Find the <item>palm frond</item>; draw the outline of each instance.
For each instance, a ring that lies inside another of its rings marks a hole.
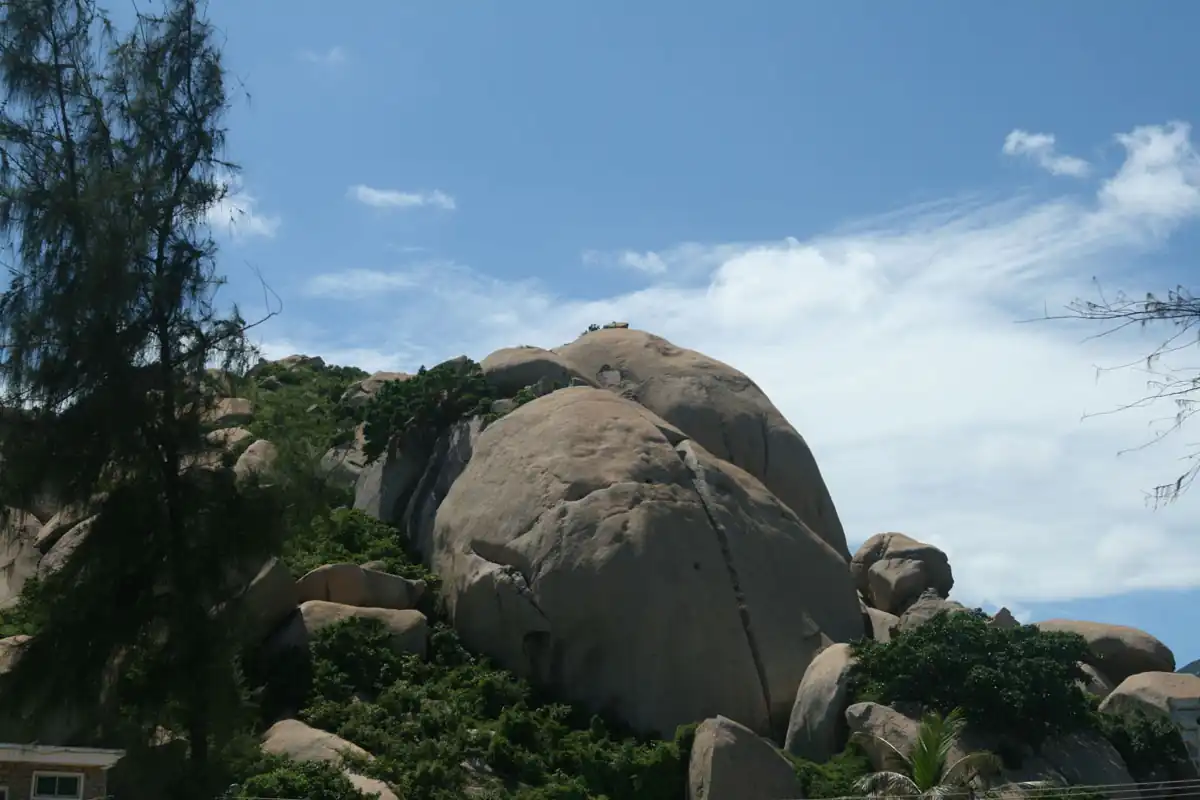
[[[1003,761],[996,755],[987,751],[979,751],[965,755],[946,768],[943,774],[942,782],[947,784],[964,785],[976,778],[986,781],[1001,772],[1003,768]]]
[[[865,775],[854,783],[855,790],[870,798],[906,796],[910,797],[921,794],[920,790],[909,776],[898,772],[890,771],[882,771]]]
[[[874,744],[882,745],[885,750],[882,760],[884,767],[893,767],[894,771],[906,774],[912,774],[912,763],[909,756],[901,751],[894,745],[882,737],[865,732],[854,732],[849,741],[869,751]]]

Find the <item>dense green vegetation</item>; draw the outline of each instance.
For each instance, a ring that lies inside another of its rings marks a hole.
[[[1018,766],[1022,744],[1036,749],[1049,738],[1080,731],[1091,731],[1106,737],[1123,757],[1136,779],[1150,775],[1157,769],[1183,777],[1187,756],[1179,730],[1167,721],[1140,716],[1116,716],[1098,713],[1098,699],[1085,693],[1078,682],[1084,677],[1078,665],[1088,657],[1084,639],[1074,634],[1042,631],[1033,626],[1004,627],[989,625],[987,615],[976,611],[939,614],[919,628],[897,635],[888,644],[862,640],[852,648],[857,661],[851,680],[851,690],[856,700],[922,708],[946,715],[960,708],[967,722],[1001,737],[1000,755],[1012,766]]]
[[[1149,780],[1156,774],[1166,774],[1171,780],[1184,780],[1192,777],[1187,750],[1177,727],[1162,717],[1153,717],[1140,712],[1131,715],[1117,716],[1095,713],[1096,728],[1112,743],[1127,765],[1132,775],[1139,780]]]
[[[627,798],[672,799],[684,796],[692,726],[681,729],[673,742],[644,739],[583,711],[554,701],[466,650],[447,624],[430,591],[421,605],[434,629],[427,660],[395,655],[386,645],[386,633],[375,623],[354,620],[320,632],[306,658],[262,665],[248,652],[243,690],[251,715],[241,718],[239,732],[215,752],[211,769],[237,788],[238,797],[314,797],[329,800],[353,800],[360,795],[334,766],[300,764],[256,753],[255,736],[282,708],[296,708],[302,720],[360,745],[376,757],[355,771],[395,784],[409,800],[445,800],[475,786],[484,798]],[[1069,730],[1097,729],[1109,738],[1139,776],[1176,759],[1182,744],[1175,729],[1151,719],[1123,720],[1095,714],[1094,703],[1075,686],[1083,650],[1080,638],[1023,627],[1008,629],[989,626],[980,613],[946,614],[885,644],[863,641],[854,646],[859,665],[852,680],[856,698],[919,706],[944,713],[959,707],[967,719],[1028,744]],[[237,389],[255,402],[256,419],[246,427],[292,453],[320,452],[373,410],[370,404],[355,414],[339,402],[344,391],[364,374],[336,367],[263,365]],[[316,502],[308,485],[298,478],[285,481],[284,495],[295,499],[281,556],[296,577],[323,563],[381,561],[388,571],[437,585],[437,578],[411,556],[397,530],[345,506],[346,494],[328,489]],[[807,797],[850,796],[871,765],[855,743],[823,765],[793,759]],[[0,630],[37,628],[39,585],[34,581],[22,603],[0,616]],[[119,784],[128,787],[149,772],[166,770],[160,753],[131,757]],[[421,416],[444,429],[455,418]],[[301,459],[288,468],[302,474],[306,467]],[[459,403],[462,414],[479,408]],[[517,403],[534,399],[527,389]],[[141,796],[130,788],[122,796]]]
[[[1035,747],[1048,737],[1079,729],[1089,721],[1090,704],[1076,682],[1084,677],[1078,665],[1088,654],[1082,637],[1069,634],[1043,632],[1031,625],[1008,628],[990,625],[983,612],[942,613],[917,629],[895,636],[891,642],[860,641],[853,648],[858,663],[852,685],[859,699],[879,702],[916,704],[946,715],[960,708],[968,721]]]
[[[370,460],[379,457],[394,438],[401,439],[405,445],[428,449],[441,433],[463,417],[490,415],[492,403],[497,397],[477,363],[463,357],[445,362],[430,369],[423,367],[410,380],[386,382],[374,396],[368,406],[365,418],[365,454]]]

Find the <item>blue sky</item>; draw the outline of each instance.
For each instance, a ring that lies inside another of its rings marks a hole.
[[[1090,278],[1136,293],[1194,282],[1200,255],[1200,162],[1196,150],[1199,3],[1167,0],[1151,4],[884,2],[477,2],[456,4],[366,0],[273,4],[212,0],[210,15],[227,37],[227,65],[249,93],[231,113],[231,157],[245,167],[232,202],[240,211],[222,250],[231,293],[250,315],[263,310],[256,269],[283,301],[283,313],[260,329],[269,356],[303,352],[370,369],[410,369],[464,352],[478,359],[502,345],[560,345],[590,323],[621,319],[727,361],[757,380],[813,446],[854,546],[873,532],[899,529],[949,551],[964,603],[1010,607],[1026,620],[1062,616],[1133,624],[1164,638],[1183,664],[1200,656],[1200,489],[1163,511],[1146,508],[1143,491],[1176,475],[1189,435],[1117,457],[1147,440],[1165,405],[1084,419],[1141,397],[1146,375],[1094,369],[1135,361],[1155,343],[1150,332],[1087,340],[1097,329],[1077,324],[1017,323],[1096,292]]]

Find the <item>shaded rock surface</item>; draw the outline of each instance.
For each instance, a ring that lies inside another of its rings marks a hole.
[[[1116,795],[1124,796],[1128,792],[1119,788],[1134,782],[1120,756],[1108,741],[1096,734],[1088,732],[1076,734],[1043,743],[1039,757],[1027,756],[1019,769],[1005,771],[1002,781],[1046,780],[1077,785],[1112,786]],[[875,770],[888,769],[890,749],[879,740],[888,742],[904,753],[910,753],[916,742],[919,725],[918,720],[889,707],[873,703],[856,703],[847,709],[846,718],[850,731],[868,735],[863,747]],[[952,763],[971,752],[988,749],[994,752],[995,743],[978,732],[969,730],[949,751],[947,758]]]
[[[501,397],[510,397],[518,393],[523,388],[541,383],[548,383],[564,388],[581,381],[590,385],[595,385],[555,352],[535,347],[512,347],[499,350],[486,357],[480,365],[485,378]]]
[[[961,612],[969,610],[958,602],[943,598],[937,591],[931,589],[919,596],[899,618],[898,631],[909,631],[921,626],[942,612]]]
[[[31,514],[14,509],[7,509],[7,520],[0,520],[4,524],[0,529],[0,608],[16,601],[26,581],[37,575],[42,555],[38,539],[43,527],[36,517]]]

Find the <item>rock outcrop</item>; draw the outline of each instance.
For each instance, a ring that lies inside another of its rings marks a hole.
[[[924,593],[931,591],[941,598],[947,598],[954,583],[949,561],[945,553],[932,545],[917,541],[902,533],[879,533],[867,539],[852,558],[850,567],[858,590],[874,608],[900,616]]]
[[[425,581],[413,581],[377,570],[349,563],[323,565],[305,574],[295,584],[299,601],[320,600],[348,606],[402,610],[413,609],[426,591]]]
[[[412,376],[402,372],[379,371],[349,387],[342,395],[341,402],[351,408],[363,408],[384,384],[391,381],[406,380]]]
[[[847,735],[845,713],[850,703],[848,693],[851,670],[854,663],[850,646],[844,643],[835,643],[818,654],[806,671],[797,691],[785,739],[785,748],[789,753],[818,763],[826,761],[845,746]]]
[[[480,365],[485,378],[502,397],[511,397],[526,387],[542,384],[565,388],[575,384],[596,385],[555,352],[535,347],[515,347],[502,349],[487,356]]]
[[[276,723],[263,734],[262,741],[262,751],[272,754],[286,756],[295,761],[308,761],[327,762],[340,765],[352,784],[366,795],[378,794],[377,800],[399,800],[398,795],[384,782],[363,776],[344,767],[344,762],[347,758],[369,760],[373,758],[367,751],[333,734],[315,729],[298,720],[286,719]]]
[[[423,657],[426,652],[428,636],[427,618],[420,611],[377,608],[363,608],[319,600],[311,600],[302,603],[297,611],[274,637],[270,644],[271,650],[307,648],[314,634],[339,622],[354,618],[378,620],[389,633],[389,647],[399,654],[409,653]]]
[[[773,745],[739,723],[722,716],[706,720],[698,726],[690,756],[688,774],[688,800],[794,800],[803,796],[799,781],[790,762],[777,751]]]
[[[1192,763],[1193,770],[1185,778],[1200,777],[1200,677],[1185,673],[1145,672],[1128,677],[1110,692],[1100,706],[1101,712],[1120,716],[1140,713],[1168,720],[1179,726]]]
[[[1089,653],[1088,662],[1111,681],[1118,684],[1130,676],[1145,672],[1174,672],[1175,660],[1173,653],[1159,640],[1146,632],[1132,627],[1093,622],[1058,619],[1035,623],[1042,630],[1075,633],[1081,635],[1087,642]]]
[[[809,446],[753,381],[733,367],[643,331],[627,328],[607,328],[587,334],[553,351],[589,381],[637,402],[680,430],[710,453],[752,474],[801,519],[808,527],[847,560],[849,553],[840,520]]]
[[[9,509],[5,512],[7,519],[0,519],[0,609],[15,601],[27,580],[37,575],[41,554],[38,548],[38,536],[43,527],[34,515],[14,509]]]
[[[609,708],[638,729],[669,732],[682,723],[722,712],[761,733],[786,726],[796,688],[816,652],[830,642],[850,640],[863,634],[862,616],[845,561],[752,475],[717,458],[675,426],[609,391],[580,387],[560,390],[527,404],[482,431],[471,458],[437,510],[429,561],[443,579],[448,608],[464,641],[515,672],[560,689],[564,695],[596,709]]]

